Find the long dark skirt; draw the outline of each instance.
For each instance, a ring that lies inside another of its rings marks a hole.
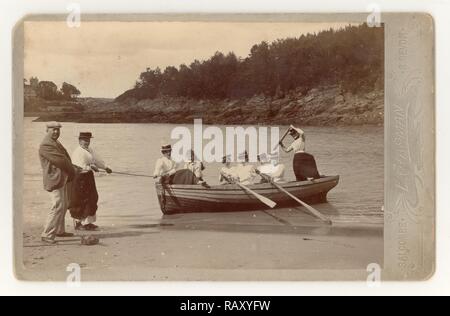
[[[320,175],[318,171],[315,159],[313,156],[307,153],[298,153],[294,155],[293,168],[297,181],[305,181],[309,178],[319,179]]]
[[[69,208],[72,218],[79,220],[83,220],[89,216],[95,216],[98,208],[98,194],[95,181],[94,173],[91,170],[90,172],[77,174],[74,180],[72,181],[71,186],[69,202]]]
[[[193,185],[198,184],[199,180],[192,171],[185,169],[184,170],[180,170],[175,173],[174,175],[170,176],[166,176],[161,179],[162,184],[168,184],[173,185],[171,184],[186,185]]]

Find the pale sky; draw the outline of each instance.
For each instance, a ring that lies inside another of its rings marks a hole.
[[[188,65],[196,59],[204,60],[210,57],[217,51],[227,53],[232,51],[239,57],[247,57],[252,46],[263,41],[272,41],[289,37],[298,37],[303,34],[316,32],[326,29],[343,27],[351,23],[237,23],[211,22],[82,22],[80,28],[69,28],[65,22],[25,22],[25,79],[35,75],[41,80],[53,81],[60,87],[64,81],[78,86],[84,97],[99,97],[114,98],[133,87],[140,74],[148,67],[154,68],[159,67],[163,70],[167,66],[178,66],[183,63]]]

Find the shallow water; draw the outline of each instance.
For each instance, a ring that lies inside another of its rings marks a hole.
[[[332,217],[333,221],[340,223],[383,224],[384,152],[384,133],[382,127],[305,127],[308,151],[316,157],[320,173],[326,175],[341,175],[341,183],[329,193],[329,203],[316,206],[319,210]],[[168,139],[175,125],[163,124],[92,124],[64,123],[60,140],[70,153],[75,149],[78,143],[77,135],[82,131],[91,131],[94,135],[92,145],[114,171],[152,175],[155,161],[160,155],[161,139]],[[100,196],[98,216],[100,225],[122,225],[128,223],[142,222],[142,224],[160,222],[162,215],[157,200],[154,185],[154,180],[150,178],[99,174],[96,179]],[[37,152],[40,143],[45,134],[45,123],[32,122],[32,118],[24,118],[24,209],[23,213],[25,224],[42,224],[48,211],[49,199],[42,187],[42,176]],[[219,164],[208,164],[205,173],[205,179],[212,184],[217,183]],[[292,155],[282,153],[281,161],[287,165],[287,179],[294,179],[292,168]],[[205,218],[220,215],[204,214]]]

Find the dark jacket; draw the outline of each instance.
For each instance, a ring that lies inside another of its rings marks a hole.
[[[71,159],[65,148],[59,142],[52,139],[50,135],[47,135],[42,142],[39,149],[39,156],[43,173],[43,179],[44,189],[50,192],[62,188],[65,184],[73,179],[75,175],[75,170],[72,164]]]

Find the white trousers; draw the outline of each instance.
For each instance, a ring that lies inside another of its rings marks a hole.
[[[63,234],[65,233],[65,218],[68,207],[68,186],[64,185],[62,188],[49,192],[50,197],[52,202],[52,206],[47,218],[46,224],[43,232],[42,237],[46,238],[55,239],[56,235]]]

